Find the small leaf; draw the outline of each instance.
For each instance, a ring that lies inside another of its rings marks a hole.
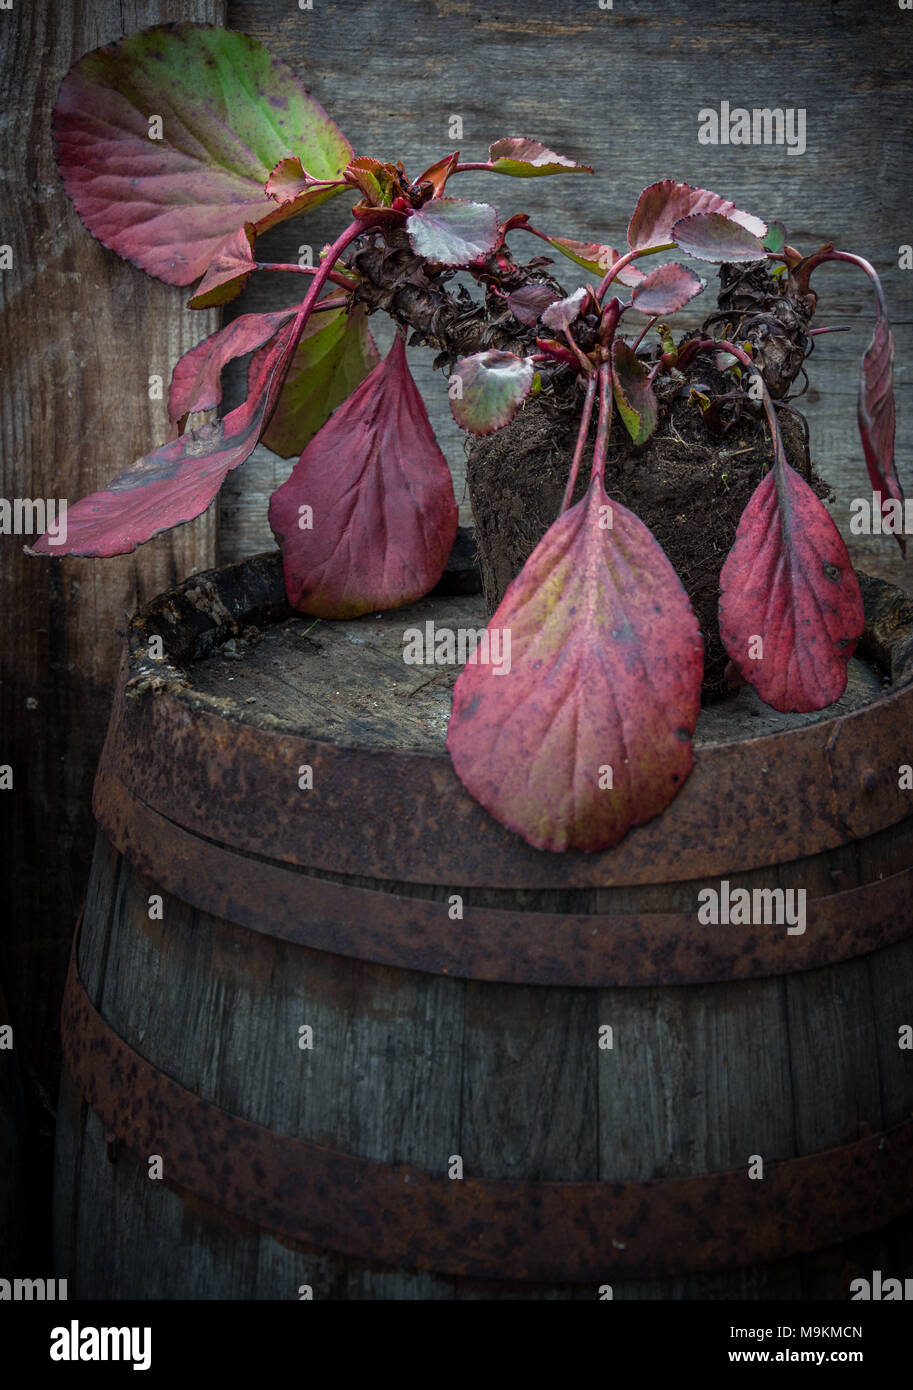
[[[732,661],[765,702],[780,711],[808,712],[826,707],[840,697],[846,686],[847,664],[864,629],[864,616],[859,586],[845,546],[824,505],[784,458],[760,482],[741,517],[735,541],[721,572],[719,614],[721,636]]]
[[[280,208],[263,190],[270,173],[286,156],[297,155],[316,178],[337,179],[353,153],[343,135],[290,69],[252,37],[215,27],[180,23],[139,31],[81,58],[63,79],[54,112],[55,153],[64,184],[87,228],[107,247],[169,284],[185,285],[200,278],[228,236],[249,222],[260,231],[306,206],[316,206],[339,190],[319,188]]]
[[[568,297],[557,300],[542,313],[541,318],[543,324],[553,329],[562,331],[570,327],[578,316],[584,303],[588,297],[587,287],[582,287],[576,290]]]
[[[535,177],[570,172],[582,172],[593,173],[593,168],[578,163],[552,151],[538,141],[524,137],[503,138],[490,146],[489,153],[490,168],[495,172],[518,177]]]
[[[282,548],[287,597],[295,608],[318,617],[341,619],[412,603],[431,589],[443,573],[456,533],[458,513],[449,468],[436,440],[421,398],[406,364],[404,339],[398,334],[389,355],[337,409],[306,447],[288,480],[272,495],[268,520]],[[302,507],[311,508],[312,526],[303,525]]]
[[[897,474],[894,456],[895,437],[894,374],[894,338],[889,324],[882,288],[876,277],[876,322],[872,340],[863,356],[857,407],[858,426],[868,472],[874,491],[882,496],[882,513],[890,513],[890,498],[904,504],[904,494]],[[903,554],[905,552],[905,537],[898,531],[894,532]]]
[[[546,239],[559,251],[580,266],[594,274],[604,276],[621,257],[621,253],[609,246],[596,243],[586,243],[567,238],[550,237]],[[632,261],[621,271],[617,278],[618,282],[630,287],[639,284],[646,276]]]
[[[780,252],[786,243],[787,235],[787,229],[781,221],[775,221],[769,224],[767,234],[763,237],[762,244],[766,250],[775,253]]]
[[[497,244],[499,233],[497,213],[492,206],[455,198],[435,198],[412,212],[408,222],[409,239],[414,252],[430,261],[445,265],[465,265],[486,255]]]
[[[702,644],[697,621],[677,575],[652,534],[632,512],[608,499],[600,479],[594,477],[584,498],[557,518],[509,588],[488,626],[510,663],[468,662],[455,684],[447,744],[455,770],[466,788],[491,814],[538,849],[598,851],[619,842],[630,826],[646,822],[665,808],[683,786],[694,760],[690,740],[700,709]]]
[[[389,207],[392,203],[398,175],[394,167],[367,156],[360,156],[350,161],[345,172],[362,192],[369,206],[374,207]]]
[[[507,301],[510,311],[518,321],[529,327],[535,327],[543,310],[560,298],[557,292],[545,285],[537,284],[528,284],[509,294]]]
[[[179,360],[172,374],[168,407],[170,420],[177,421],[188,414],[214,408],[222,400],[221,371],[228,361],[253,351],[272,339],[285,322],[295,314],[295,308],[266,314],[247,314],[238,317],[191,349]]]
[[[291,353],[295,324],[291,322],[278,333],[270,350],[258,355],[257,371],[249,375],[250,391],[246,401],[217,422],[187,433],[134,462],[102,490],[94,493],[67,510],[67,543],[51,547],[47,533],[36,542],[32,553],[105,557],[128,553],[160,532],[194,519],[207,509],[228,473],[243,463],[254,449],[264,421],[277,396]]]
[[[450,397],[451,410],[456,421],[462,428],[475,435],[487,435],[502,427],[512,419],[532,387],[535,367],[529,358],[520,358],[508,352],[490,350],[461,359],[451,375],[461,382],[461,395]]]
[[[265,190],[268,196],[281,204],[292,202],[309,192],[314,181],[304,168],[299,157],[294,156],[281,159],[271,172],[265,186]]]
[[[658,416],[657,400],[649,380],[649,371],[637,356],[633,348],[620,339],[615,339],[612,350],[612,365],[613,393],[624,423],[636,445],[644,443],[655,430]]]
[[[440,198],[443,194],[448,178],[455,170],[459,162],[459,152],[458,151],[444,157],[427,168],[415,182],[415,187],[420,187],[423,183],[430,182],[433,186],[435,198]]]
[[[731,263],[748,262],[765,258],[763,244],[755,234],[728,217],[713,212],[696,214],[685,218],[675,224],[672,231],[673,238],[680,249],[698,259],[718,263],[727,262]]]
[[[256,264],[252,253],[255,242],[255,235],[253,225],[247,222],[242,228],[226,237],[216,251],[192,299],[188,301],[188,307],[199,309],[219,306],[229,302],[238,296],[244,288]]]
[[[293,358],[275,409],[262,438],[264,445],[284,457],[297,457],[330,416],[377,365],[380,359],[367,325],[367,312],[360,304],[349,313],[343,308],[315,314],[308,322]]]
[[[628,243],[633,250],[662,245],[673,241],[672,230],[676,223],[694,214],[718,213],[732,220],[759,237],[765,235],[768,225],[750,214],[738,211],[733,203],[706,189],[694,188],[687,184],[667,179],[651,185],[642,191],[628,229]]]
[[[676,263],[668,263],[661,266],[645,277],[633,291],[632,302],[638,311],[649,316],[675,313],[704,289],[706,283],[688,269]]]

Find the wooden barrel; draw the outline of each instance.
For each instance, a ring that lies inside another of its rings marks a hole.
[[[477,594],[439,592],[411,608],[339,624],[305,620],[286,609],[277,556],[263,556],[185,582],[134,619],[94,798],[100,829],[83,923],[74,948],[62,1019],[66,1067],[59,1117],[55,1230],[59,1271],[80,1298],[603,1298],[848,1298],[851,1278],[913,1274],[913,1063],[902,1030],[913,1022],[913,795],[900,768],[913,762],[913,606],[894,589],[864,579],[868,632],[843,700],[820,717],[775,715],[748,691],[701,714],[694,774],[665,814],[600,855],[539,853],[494,821],[460,787],[443,747],[455,670],[403,663],[406,628],[478,628],[486,620]],[[805,929],[702,923],[699,892],[805,890]]]

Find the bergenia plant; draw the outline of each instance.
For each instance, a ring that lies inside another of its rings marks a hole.
[[[688,778],[701,696],[703,638],[683,584],[648,527],[605,490],[605,465],[614,410],[636,444],[646,444],[662,415],[663,387],[703,355],[731,378],[731,391],[700,401],[709,418],[732,398],[767,415],[772,463],[745,509],[721,576],[720,629],[734,670],[777,710],[811,711],[839,699],[864,621],[860,591],[843,542],[821,500],[786,460],[776,407],[802,368],[816,297],[809,280],[818,265],[837,260],[862,268],[876,288],[876,332],[863,358],[858,417],[868,474],[886,509],[903,498],[894,464],[893,343],[878,275],[867,261],[827,245],[805,257],[787,243],[785,233],[714,193],[667,179],[648,186],[637,199],[623,250],[542,232],[522,212],[505,218],[491,205],[454,196],[451,183],[467,170],[524,178],[593,171],[529,138],[498,139],[480,163],[449,153],[412,179],[402,165],[359,155],[290,70],[247,35],[184,24],[146,30],[86,56],[64,78],[54,115],[57,159],[65,185],[88,229],[109,248],[171,285],[197,284],[190,307],[222,305],[237,296],[253,273],[276,269],[307,277],[306,293],[284,311],[241,315],[186,354],[174,368],[169,397],[172,437],[69,510],[66,546],[42,536],[33,553],[113,557],[201,514],[259,441],[297,463],[270,501],[269,520],[282,550],[287,598],[302,613],[338,620],[410,604],[438,583],[454,542],[458,516],[450,474],[406,362],[406,335],[437,350],[457,423],[476,436],[502,428],[554,378],[578,383],[580,421],[562,507],[490,620],[512,634],[510,671],[470,662],[457,679],[447,743],[456,774],[488,812],[540,849],[600,851],[664,809]],[[725,267],[766,266],[803,322],[798,339],[779,333],[776,313],[741,320],[739,341],[728,338],[725,321],[675,340],[668,320],[705,288],[697,272],[674,260],[645,271],[640,264],[661,251]],[[345,194],[355,199],[350,220],[314,267],[258,261],[257,235],[277,222]],[[516,260],[512,241],[530,234],[602,280],[569,293],[550,275],[551,257]],[[250,353],[245,401],[216,422],[187,429],[188,417],[219,405],[222,367]],[[390,353],[380,362],[366,322],[380,308],[400,326]],[[479,298],[450,284],[458,268],[476,281]],[[580,500],[572,499],[583,466],[590,480]],[[760,637],[765,660],[751,659]]]

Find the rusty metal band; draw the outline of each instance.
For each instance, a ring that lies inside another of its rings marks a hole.
[[[520,1182],[467,1177],[457,1181],[408,1165],[367,1160],[259,1126],[193,1094],[132,1049],[95,1010],[78,975],[75,941],[63,1004],[62,1033],[65,1058],[76,1085],[110,1132],[136,1155],[162,1154],[166,1182],[280,1237],[371,1262],[454,1275],[522,1281],[586,1282],[625,1277],[664,1277],[732,1268],[808,1253],[879,1228],[913,1211],[913,1119],[843,1147],[765,1164],[763,1181],[749,1180],[746,1170],[648,1181]]]
[[[599,854],[538,852],[487,814],[461,786],[446,755],[341,746],[248,723],[243,710],[231,718],[194,691],[172,691],[125,700],[121,684],[112,718],[107,752],[123,782],[140,800],[183,828],[253,854],[327,871],[434,884],[456,878],[465,886],[532,889],[644,884],[687,878],[722,878],[734,872],[779,864],[858,840],[912,815],[913,793],[898,787],[898,763],[913,762],[913,684],[900,689],[862,710],[769,737],[697,748],[694,770],[682,791],[657,820],[631,830],[620,844]],[[297,785],[300,766],[313,769],[313,788],[305,792]]]
[[[807,901],[805,934],[789,936],[783,926],[708,926],[699,924],[695,913],[555,913],[503,910],[464,904],[462,921],[450,920],[447,902],[398,895],[311,876],[288,865],[242,856],[190,833],[146,807],[127,791],[103,758],[96,786],[96,816],[115,848],[160,887],[194,907],[254,931],[322,951],[411,970],[505,983],[602,987],[670,985],[753,979],[820,968],[860,956],[913,935],[913,867],[863,886]]]

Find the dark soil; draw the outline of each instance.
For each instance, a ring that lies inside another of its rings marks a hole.
[[[705,641],[704,704],[730,693],[724,674],[728,659],[720,637],[717,616],[720,570],[734,541],[739,519],[752,493],[772,463],[772,446],[765,419],[752,416],[746,400],[721,436],[707,429],[698,401],[689,399],[690,385],[697,384],[713,397],[731,388],[731,384],[704,361],[689,372],[689,380],[669,384],[657,431],[644,447],[635,448],[616,411],[612,423],[605,482],[608,497],[628,507],[650,528],[679,575],[695,609]],[[492,612],[511,582],[559,512],[576,438],[582,395],[565,394],[531,399],[508,426],[487,437],[474,440],[468,457],[467,474],[486,600]],[[777,412],[789,462],[823,499],[832,494],[810,465],[806,420],[797,412],[782,406]],[[595,433],[594,423],[574,496],[575,501],[586,491]]]

